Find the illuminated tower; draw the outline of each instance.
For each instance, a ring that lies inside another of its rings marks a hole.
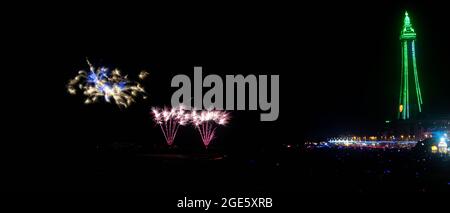
[[[417,68],[416,61],[415,48],[415,44],[416,34],[412,26],[411,21],[409,17],[406,11],[402,30],[400,36],[402,55],[401,83],[400,89],[399,102],[398,115],[398,119],[405,120],[416,117],[422,110],[422,99]]]

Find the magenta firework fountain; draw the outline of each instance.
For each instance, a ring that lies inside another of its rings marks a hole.
[[[170,109],[168,108],[161,109],[157,108],[152,108],[152,114],[156,123],[160,126],[166,141],[169,146],[172,146],[180,125],[183,126],[189,123],[194,125],[197,130],[199,131],[202,141],[206,148],[215,137],[215,131],[218,126],[227,124],[229,117],[228,113],[224,111],[212,110],[205,110],[201,111],[193,110],[187,113],[182,106],[178,106]]]
[[[152,109],[152,113],[154,117],[154,121],[160,126],[163,133],[166,141],[169,146],[173,145],[174,140],[176,136],[179,126],[187,124],[189,120],[189,114],[186,114],[184,109],[180,106],[181,107],[177,107],[170,109],[170,110],[166,108],[162,109],[154,108]]]
[[[216,129],[218,126],[227,124],[229,117],[228,113],[227,113],[223,111],[212,110],[196,111],[195,110],[191,112],[191,121],[199,131],[202,141],[206,148],[207,148],[210,143],[215,137],[215,133]]]

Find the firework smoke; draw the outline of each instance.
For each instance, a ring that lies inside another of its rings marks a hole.
[[[189,114],[186,114],[185,111],[182,106],[178,106],[180,107],[176,107],[169,110],[165,108],[165,109],[152,108],[152,113],[154,117],[154,121],[160,126],[165,138],[168,145],[171,146],[173,143],[180,125],[184,125],[188,123],[189,119]]]
[[[215,138],[215,134],[216,128],[220,125],[225,125],[228,121],[229,117],[228,113],[224,112],[225,111],[209,110],[202,111],[196,112],[198,111],[193,110],[190,117],[192,122],[198,130],[199,132],[204,145],[207,148],[211,141]]]
[[[111,70],[105,67],[100,67],[96,69],[88,60],[87,62],[89,66],[89,71],[81,70],[76,77],[70,80],[67,86],[67,89],[70,94],[76,94],[79,89],[86,97],[85,104],[89,104],[98,101],[99,98],[103,97],[105,101],[109,103],[113,100],[115,104],[121,107],[127,107],[134,102],[136,97],[141,96],[144,100],[146,97],[144,88],[137,82],[129,80],[126,75],[123,77],[118,69]],[[142,80],[147,77],[148,73],[143,71],[139,74],[139,78]]]

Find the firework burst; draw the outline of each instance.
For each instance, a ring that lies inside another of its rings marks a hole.
[[[89,66],[89,71],[81,70],[76,77],[70,80],[67,86],[67,89],[70,94],[76,94],[78,90],[82,91],[83,95],[86,96],[85,104],[88,104],[96,102],[102,98],[109,103],[113,102],[120,107],[126,108],[135,101],[136,97],[141,96],[144,100],[146,97],[146,93],[142,85],[135,81],[129,80],[127,76],[122,76],[120,71],[116,69],[111,70],[105,67],[95,68],[88,60],[87,62]],[[139,75],[139,79],[143,80],[149,73],[142,71]]]
[[[152,113],[154,117],[154,121],[160,126],[163,133],[166,141],[170,147],[173,143],[177,133],[180,125],[186,125],[189,121],[189,114],[187,114],[182,106],[180,106],[170,109],[171,110],[164,108],[165,109],[152,108]]]
[[[206,148],[207,148],[210,143],[215,137],[215,132],[217,127],[221,125],[226,125],[229,119],[229,114],[223,111],[211,110],[197,111],[193,110],[190,117],[192,122],[198,130],[200,134],[202,141]]]

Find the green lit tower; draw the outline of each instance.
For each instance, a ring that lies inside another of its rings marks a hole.
[[[406,120],[417,117],[417,116],[422,110],[422,97],[420,88],[419,81],[417,66],[416,62],[415,45],[416,34],[414,28],[413,30],[412,24],[407,12],[405,12],[405,16],[400,36],[402,55],[401,82],[399,100],[398,115],[398,119],[402,120]]]

